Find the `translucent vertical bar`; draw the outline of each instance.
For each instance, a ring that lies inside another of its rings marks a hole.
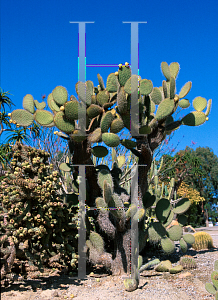
[[[134,79],[131,76],[131,111],[130,109],[131,115],[131,126],[130,130],[132,136],[140,136],[139,131],[139,113],[138,92],[138,80]],[[138,24],[141,23],[148,23],[146,22],[122,22],[125,23],[130,23],[131,25],[131,65],[132,75],[138,75],[139,69],[139,47],[138,28]]]
[[[78,23],[79,25],[78,49],[78,56],[79,54],[78,61],[78,77],[79,81],[83,83],[83,84],[78,84],[78,88],[79,96],[80,99],[86,99],[86,90],[84,87],[84,82],[85,84],[86,78],[86,40],[85,27],[86,23],[96,23],[94,22],[69,22],[72,23]],[[84,102],[80,101],[81,105],[81,109],[79,109],[78,116],[78,127],[81,131],[80,135],[85,136],[86,136],[86,101]]]
[[[86,240],[86,236],[85,215],[85,208],[86,194],[85,173],[85,165],[80,165],[79,168],[79,174],[80,178],[79,187],[79,213],[80,217],[79,222],[79,228],[78,249],[78,256],[79,254],[78,263],[78,278],[83,280],[86,276],[86,254],[85,250]]]
[[[83,82],[78,84],[78,91],[81,99],[86,99],[86,91],[83,84],[81,83],[85,83],[86,79],[86,61],[85,56],[86,52],[85,48],[86,44],[85,37],[86,39],[85,30],[85,23],[83,22],[79,22],[79,82]],[[78,127],[81,131],[81,135],[86,135],[86,105],[87,104],[82,101],[81,102],[82,106],[78,113]]]
[[[135,266],[137,271],[138,265],[139,244],[138,242],[138,220],[133,220],[133,215],[131,215],[131,276],[133,279],[134,275],[134,270],[133,266]],[[134,165],[133,169],[131,171],[131,204],[136,206],[138,211],[139,202],[138,197],[138,165]]]

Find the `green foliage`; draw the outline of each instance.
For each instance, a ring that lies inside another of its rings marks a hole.
[[[1,247],[0,251],[1,257],[5,257],[5,261],[2,266],[1,272],[3,277],[11,271],[15,258],[24,258],[28,260],[30,265],[33,264],[41,269],[52,260],[53,256],[58,256],[56,260],[65,265],[69,262],[69,257],[77,251],[75,248],[76,243],[77,219],[77,208],[78,198],[69,202],[68,206],[64,204],[64,200],[60,192],[59,178],[57,170],[52,172],[53,166],[47,162],[49,154],[43,150],[38,150],[21,144],[17,142],[12,148],[13,154],[13,158],[11,162],[11,169],[8,169],[5,178],[1,183],[0,189],[1,211],[1,224],[0,239]],[[76,269],[76,264],[70,266]],[[70,235],[73,238],[69,239]]]

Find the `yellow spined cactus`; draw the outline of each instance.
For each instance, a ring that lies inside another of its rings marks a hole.
[[[213,240],[210,234],[201,231],[199,232],[194,233],[195,241],[195,242],[196,243],[192,244],[192,248],[194,248],[196,250],[209,249],[214,247],[213,244]]]

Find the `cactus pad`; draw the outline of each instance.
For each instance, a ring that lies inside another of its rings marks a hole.
[[[169,255],[173,253],[175,250],[175,245],[173,241],[171,239],[167,238],[162,238],[161,241],[161,246],[165,254]]]
[[[96,146],[92,148],[91,151],[94,156],[99,157],[104,157],[108,155],[108,151],[106,147],[102,146]]]
[[[109,74],[108,79],[107,77],[106,90],[110,93],[112,93],[117,92],[119,83],[118,82],[117,76],[113,73]]]
[[[138,210],[137,211],[134,216],[133,219],[136,221],[140,222],[143,218],[145,215],[145,210],[146,209],[142,208]]]
[[[45,108],[46,106],[46,102],[44,102],[44,101],[40,103],[36,100],[34,100],[34,104],[36,108],[41,110]]]
[[[110,170],[109,170],[106,168],[100,168],[98,172],[98,184],[103,191],[104,187],[104,181],[106,180],[108,184],[109,184],[112,189],[113,187],[113,178],[112,178]]]
[[[124,86],[127,81],[131,76],[131,69],[129,67],[123,66],[118,70],[118,79],[120,86]]]
[[[199,96],[195,98],[194,97],[193,103],[193,107],[194,107],[196,111],[202,111],[206,108],[207,104],[207,100],[204,98]]]
[[[180,226],[185,226],[185,225],[187,222],[187,217],[183,214],[182,214],[178,216],[178,222]]]
[[[182,237],[180,240],[180,246],[181,250],[183,253],[187,252],[188,248],[188,246],[186,242]]]
[[[164,227],[166,227],[170,225],[173,219],[175,214],[174,214],[172,210],[171,210],[165,222],[163,223]]]
[[[175,79],[176,78],[172,77],[170,79],[170,99],[174,99],[175,95]]]
[[[171,208],[170,203],[171,202],[167,199],[164,198],[160,199],[157,203],[156,208],[155,206],[155,211],[157,219],[161,222],[164,222],[167,218],[169,214]]]
[[[60,130],[66,133],[72,133],[70,132],[74,131],[75,127],[75,122],[70,122],[67,120],[66,119],[63,112],[61,111],[59,112],[57,112],[54,117],[54,122],[56,127]]]
[[[78,120],[78,115],[79,105],[80,103],[76,100],[71,101],[67,102],[64,106],[65,110],[65,115],[66,119],[70,121],[77,120]]]
[[[172,62],[169,66],[171,76],[173,76],[176,80],[176,78],[178,74],[180,69],[180,65],[176,62]]]
[[[103,112],[103,108],[98,105],[92,104],[91,104],[87,110],[87,114],[90,119],[91,117],[91,119],[96,117],[101,113]]]
[[[100,87],[101,90],[105,90],[105,88],[104,84],[103,79],[99,73],[98,72],[97,76]]]
[[[192,82],[190,81],[188,82],[182,87],[180,91],[179,96],[180,99],[185,97],[189,92],[190,91],[192,86]]]
[[[117,103],[119,111],[121,114],[126,113],[128,108],[128,103],[126,98],[126,94],[124,90],[125,87],[120,87],[118,88],[117,97]]]
[[[107,132],[114,118],[113,114],[109,111],[105,113],[102,117],[100,125],[101,131],[103,133]]]
[[[139,93],[138,92],[139,80],[139,76],[137,75],[132,75],[126,82],[124,88],[122,90],[126,92],[128,94],[133,94],[135,92]]]
[[[154,88],[151,93],[150,96],[151,100],[155,103],[153,104],[159,105],[161,103],[162,99],[162,94],[159,88],[155,87]]]
[[[121,144],[127,148],[128,149],[130,149],[136,147],[137,143],[136,145],[136,142],[128,139],[122,139],[121,142]]]
[[[205,285],[205,289],[211,294],[216,295],[217,291],[213,284],[209,283],[206,283]]]
[[[175,225],[173,226],[168,229],[167,230],[168,237],[173,241],[177,241],[180,240],[183,234],[183,230],[181,226],[177,225]]]
[[[188,210],[191,204],[191,203],[188,198],[184,198],[182,199],[178,202],[176,204],[174,209],[173,210],[174,213],[181,214]]]
[[[124,127],[124,124],[122,119],[121,118],[117,118],[113,120],[110,127],[110,132],[113,133],[117,133],[121,131]]]
[[[51,92],[48,96],[47,101],[49,107],[54,113],[54,111],[56,112],[60,111],[60,108],[56,103],[53,98],[53,96]]]
[[[68,94],[66,88],[65,88],[62,86],[58,86],[52,91],[52,95],[54,100],[59,106],[63,105],[67,102],[68,98]]]
[[[144,125],[140,127],[139,130],[139,134],[150,134],[151,132],[151,127],[147,125]]]
[[[166,236],[167,233],[166,230],[163,225],[159,222],[153,222],[150,226],[148,230],[149,241],[154,242],[152,243],[157,243],[165,236]]]
[[[133,217],[136,213],[137,212],[137,208],[135,204],[131,204],[126,212],[126,217],[127,219],[131,217],[132,216]]]
[[[49,125],[49,124],[53,123],[53,117],[54,117],[52,113],[48,111],[42,109],[42,110],[37,109],[34,115],[35,121],[39,124],[43,126]]]
[[[94,248],[97,249],[97,250],[99,253],[100,254],[104,252],[104,242],[102,238],[99,234],[95,232],[91,232],[90,235],[90,237],[89,238]]]
[[[106,203],[108,204],[111,199],[112,193],[112,189],[110,185],[108,184],[106,180],[104,180],[103,187],[103,196]]]
[[[218,290],[218,272],[217,271],[213,271],[211,275],[211,279],[213,283],[214,287],[215,285],[216,290]]]
[[[168,62],[162,62],[161,65],[161,69],[163,74],[169,82],[171,75],[171,74],[169,66],[167,63]]]
[[[146,192],[143,197],[143,200],[142,198],[144,208],[146,209],[150,207],[154,204],[156,199],[155,195],[152,195],[148,192]]]
[[[212,99],[209,99],[208,101],[207,108],[205,113],[206,117],[209,115],[211,107],[212,101]]]
[[[30,94],[26,94],[28,95],[24,96],[23,101],[23,108],[29,112],[33,114],[35,112],[34,103],[34,99],[32,95]]]
[[[107,103],[109,102],[110,96],[109,92],[106,90],[102,90],[98,92],[97,97],[97,102],[102,106]]]
[[[183,237],[184,241],[189,244],[194,244],[195,240],[195,239],[194,235],[190,234],[184,234]]]
[[[184,109],[189,107],[190,105],[190,103],[188,99],[181,99],[178,104],[179,106],[180,107]]]
[[[167,99],[162,100],[158,107],[155,117],[156,121],[157,119],[158,121],[163,119],[170,115],[173,111],[174,107],[174,101],[169,98],[165,98]]]
[[[124,216],[125,212],[124,211],[124,206],[122,201],[118,194],[114,193],[110,199],[109,204],[108,202],[108,207],[112,208],[113,209],[109,211],[116,217],[120,219]]]
[[[176,265],[178,266],[174,266],[174,267],[170,269],[170,274],[175,274],[181,272],[183,270],[183,266],[181,265]]]
[[[34,120],[34,116],[29,111],[22,109],[16,109],[18,110],[14,110],[11,114],[11,119],[21,126],[27,127],[31,125],[32,124]]]
[[[95,198],[97,199],[95,200],[97,208],[101,210],[101,212],[106,213],[108,209],[108,207],[104,199],[105,198],[97,197],[99,198]]]
[[[79,143],[83,141],[87,138],[83,131],[76,129],[78,130],[74,130],[72,135],[71,136],[71,137],[74,141]]]
[[[158,266],[155,267],[155,271],[160,272],[168,272],[172,267],[172,262],[171,264],[170,260],[164,260],[166,261],[161,261]]]
[[[88,139],[90,143],[95,143],[100,141],[102,136],[101,128],[98,128],[95,130],[90,134],[89,133]]]
[[[141,95],[145,95],[146,96],[152,93],[153,88],[153,84],[151,80],[143,79],[140,81],[140,85],[139,90],[141,94]]]
[[[102,136],[102,140],[107,146],[112,147],[116,147],[120,144],[120,140],[118,136],[116,134],[112,133],[103,133]]]

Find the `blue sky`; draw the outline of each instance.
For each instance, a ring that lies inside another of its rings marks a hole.
[[[212,109],[207,122],[198,127],[182,126],[175,134],[172,140],[174,146],[181,140],[177,150],[183,149],[187,146],[198,147],[210,147],[218,155],[217,115],[218,107],[218,96],[217,81],[218,59],[217,55],[218,41],[218,4],[214,0],[200,1],[171,1],[140,1],[136,2],[118,1],[60,1],[22,0],[18,1],[6,0],[1,0],[1,50],[0,87],[5,91],[9,91],[14,95],[10,97],[16,106],[11,109],[22,108],[22,100],[25,95],[31,93],[39,102],[44,93],[47,97],[58,84],[67,88],[69,95],[74,94],[76,97],[75,85],[78,80],[78,24],[70,24],[70,21],[94,21],[95,23],[86,25],[86,64],[118,64],[127,62],[131,63],[130,42],[130,24],[123,24],[122,21],[147,21],[147,24],[139,24],[139,73],[141,77],[152,80],[154,86],[160,87],[164,78],[160,70],[161,61],[172,62],[179,62],[181,68],[177,81],[177,92],[188,81],[192,81],[192,88],[187,97],[191,102],[198,95],[212,100]],[[118,67],[108,68],[98,67],[86,67],[86,80],[92,80],[95,86],[98,86],[97,73],[101,74],[105,83],[109,74],[118,70]],[[195,109],[191,106],[179,115],[186,114]],[[0,142],[4,142],[5,134],[0,137]]]

